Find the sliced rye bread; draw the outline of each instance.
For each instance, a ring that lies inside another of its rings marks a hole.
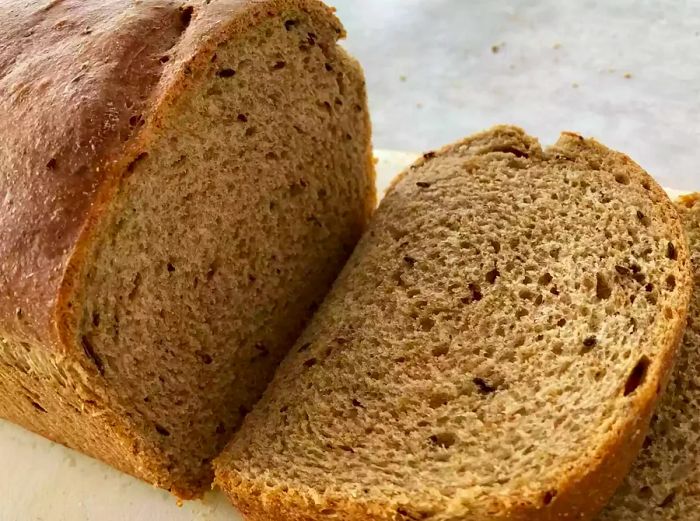
[[[681,198],[676,202],[690,242],[691,260],[694,271],[694,292],[689,312],[687,326],[678,356],[673,375],[664,396],[652,418],[651,428],[646,438],[640,455],[623,484],[599,517],[598,521],[691,521],[700,518],[700,193]]]
[[[640,448],[656,401],[663,389],[683,331],[690,295],[691,272],[687,244],[677,211],[654,180],[626,156],[575,134],[565,132],[554,146],[545,150],[519,128],[500,126],[426,155],[398,177],[332,290],[233,441],[215,462],[216,481],[249,520],[523,520],[592,519],[618,487]]]
[[[39,1],[7,0],[0,15],[0,215],[0,416],[187,498],[209,490],[214,473],[210,465],[257,399],[349,256],[376,206],[369,123],[362,70],[336,42],[345,32],[330,8],[317,0],[181,0]]]

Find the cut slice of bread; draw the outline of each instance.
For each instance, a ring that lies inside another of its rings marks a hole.
[[[317,0],[66,1],[42,2],[11,0],[3,3],[0,37],[0,286],[0,416],[187,498],[209,489],[213,475],[211,464],[257,399],[351,253],[376,204],[364,79],[359,65],[336,42],[345,32],[329,7]]]
[[[514,127],[495,127],[424,157],[398,177],[326,300],[279,369],[271,385],[216,464],[217,482],[250,520],[522,520],[589,519],[600,510],[622,480],[642,443],[654,405],[664,386],[681,337],[690,297],[691,272],[686,240],[676,209],[653,179],[626,156],[568,132],[552,147],[543,151],[537,141]]]
[[[671,381],[659,406],[652,418],[651,428],[644,442],[642,451],[631,471],[614,497],[598,518],[601,521],[691,521],[700,518],[700,193],[680,198],[677,203],[690,242],[691,260],[694,272],[694,292],[689,312],[687,326]]]

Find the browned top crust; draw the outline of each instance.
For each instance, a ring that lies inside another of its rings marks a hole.
[[[90,230],[89,223],[94,221],[120,179],[158,131],[158,123],[173,100],[199,73],[198,65],[209,60],[220,42],[261,19],[294,7],[312,12],[332,23],[341,37],[344,33],[332,10],[317,0],[92,0],[56,0],[46,1],[4,0],[0,36],[0,264],[0,334],[63,350],[61,318],[71,305],[66,298],[74,269],[80,261],[79,251]]]

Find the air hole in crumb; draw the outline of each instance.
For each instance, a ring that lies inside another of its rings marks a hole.
[[[297,351],[299,352],[303,352],[307,350],[311,345],[311,343],[307,343],[309,342],[302,344],[298,349]]]
[[[516,319],[520,319],[528,315],[530,313],[524,308],[518,308],[520,309],[516,310],[515,315]]]
[[[638,497],[642,499],[651,499],[653,495],[653,491],[651,487],[647,486],[644,486],[639,489],[638,493]]]
[[[269,350],[266,345],[262,342],[255,342],[254,347],[257,352],[257,356],[264,357],[268,355],[269,355]]]
[[[445,344],[441,345],[440,345],[433,348],[432,351],[433,356],[438,357],[444,356],[448,354],[449,352],[449,346]]]
[[[609,299],[612,293],[612,288],[606,276],[602,273],[598,272],[596,276],[596,294],[597,298],[602,299]]]
[[[216,262],[212,262],[214,263],[211,263],[206,273],[206,277],[207,281],[211,281],[214,277],[216,274],[218,270],[218,266]]]
[[[93,363],[96,367],[98,371],[101,375],[104,375],[104,366],[102,361],[100,357],[96,354],[92,345],[88,338],[86,336],[82,336],[81,339],[83,350],[87,357],[90,358]]]
[[[310,358],[303,363],[304,367],[309,368],[314,366],[317,362],[318,361],[314,358]]]
[[[163,436],[170,436],[170,433],[168,429],[159,424],[155,424],[155,428],[158,433]]]
[[[245,123],[248,122],[248,119],[246,115],[242,113],[239,113],[237,116],[237,121]]]
[[[287,31],[291,31],[293,28],[297,26],[298,22],[297,20],[289,19],[291,20],[286,20],[284,23],[285,28]]]
[[[677,250],[675,246],[672,242],[669,242],[667,248],[667,257],[672,260],[677,260]]]
[[[646,283],[645,290],[647,292],[652,292],[654,289],[654,285],[652,283],[648,283],[647,285]]]
[[[479,377],[475,377],[472,381],[476,386],[481,394],[487,395],[492,393],[496,391],[495,387],[487,383],[483,378]]]
[[[52,170],[54,170],[55,169],[57,165],[57,161],[55,158],[51,158],[47,163],[46,165],[47,169]]]
[[[172,273],[173,272],[175,271],[175,268],[173,264],[171,263],[167,263],[167,271]]]
[[[278,61],[272,66],[272,70],[279,70],[285,68],[286,64],[286,62],[282,61]]]
[[[486,273],[485,278],[485,279],[488,283],[493,284],[497,281],[496,280],[500,275],[500,273],[497,268],[494,268],[494,269]]]
[[[100,323],[100,314],[96,312],[93,312],[92,317],[92,322],[93,326],[98,327],[99,327]]]
[[[557,494],[557,490],[553,490],[551,491],[547,491],[544,496],[543,501],[544,505],[548,505],[551,504],[554,498]]]
[[[565,326],[567,322],[566,318],[562,318],[558,320],[557,325],[557,326],[561,327]]]
[[[644,189],[648,191],[651,189],[651,186],[649,182],[645,180],[644,179],[641,184]]]
[[[545,273],[539,278],[538,283],[541,285],[548,285],[552,282],[553,278],[551,274],[547,273]]]
[[[213,359],[210,354],[204,353],[200,356],[202,362],[207,365],[211,364],[213,361]]]
[[[667,495],[659,505],[660,508],[665,508],[669,506],[673,503],[674,500],[676,495],[675,491]]]
[[[236,72],[234,69],[228,68],[224,68],[222,69],[221,69],[216,73],[218,77],[223,78],[230,78],[234,76],[235,76]]]
[[[420,187],[421,188],[428,188],[432,185],[431,184],[430,182],[418,181],[420,182],[416,182],[416,186]]]
[[[618,274],[625,276],[629,275],[630,271],[630,270],[625,267],[618,265],[616,265],[615,268]]]
[[[351,401],[352,405],[359,408],[365,409],[365,407],[360,401],[355,398],[354,397]]]
[[[46,409],[43,408],[39,403],[35,401],[31,401],[32,406],[39,411],[43,413],[47,413]]]
[[[164,64],[170,61],[170,57],[166,55],[164,55],[159,59],[160,63],[162,63]]]
[[[590,349],[596,346],[597,344],[597,338],[594,336],[590,336],[586,338],[585,338],[583,342],[583,344],[586,349]]]
[[[250,137],[254,135],[256,132],[256,131],[255,127],[251,127],[253,126],[249,127],[245,130],[245,135],[246,137]]]
[[[494,240],[492,240],[490,241],[495,253],[498,254],[500,251],[501,247],[499,242]]]
[[[642,213],[641,211],[637,210],[636,214],[638,219],[642,224],[643,226],[647,227],[651,225],[651,219]]]
[[[520,290],[518,294],[519,298],[526,300],[531,300],[534,298],[535,294],[530,290],[526,288],[524,288]]]
[[[454,433],[450,432],[442,432],[433,435],[429,437],[430,442],[435,445],[442,448],[448,448],[452,446],[456,441],[456,437]]]
[[[187,28],[192,20],[194,10],[194,6],[186,6],[180,8],[180,18],[183,28]]]
[[[676,280],[675,276],[671,275],[669,275],[666,280],[666,284],[667,288],[669,291],[673,291],[676,287]]]
[[[325,70],[329,72],[332,72],[334,70],[332,65],[329,63],[325,63]]]
[[[630,183],[630,179],[628,175],[624,173],[619,173],[615,175],[615,181],[619,183],[624,185],[628,185]]]
[[[428,317],[424,317],[420,319],[419,323],[422,330],[427,332],[431,330],[434,326],[436,322],[432,319]]]
[[[636,282],[640,284],[644,284],[646,279],[646,275],[643,273],[639,272],[635,272],[632,277]]]
[[[469,289],[471,293],[471,297],[472,301],[480,301],[483,297],[480,286],[477,284],[473,283],[469,283],[468,285],[468,289]]]
[[[643,356],[637,363],[631,372],[625,384],[624,392],[624,396],[628,396],[636,391],[639,386],[644,382],[650,362],[649,357]]]
[[[417,263],[416,259],[412,257],[407,255],[403,259],[406,264],[412,267]]]

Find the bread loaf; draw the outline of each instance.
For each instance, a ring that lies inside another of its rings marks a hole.
[[[672,378],[662,402],[652,418],[651,429],[644,441],[642,452],[621,487],[599,517],[599,521],[649,521],[694,520],[700,516],[700,290],[700,193],[680,198],[677,204],[689,238],[694,275],[694,291],[686,329]]]
[[[535,139],[512,127],[497,127],[424,156],[397,179],[327,298],[278,370],[272,383],[223,454],[215,462],[217,482],[249,520],[430,520],[447,521],[591,519],[611,496],[639,451],[654,406],[668,376],[685,321],[690,295],[691,273],[687,245],[678,214],[662,189],[628,157],[572,133],[564,133],[554,147],[543,150]]]
[[[211,462],[265,387],[274,370],[333,281],[360,236],[375,203],[369,124],[362,70],[335,42],[345,34],[333,11],[317,0],[49,1],[4,1],[0,37],[0,412],[1,416],[187,498],[199,494],[211,484]]]

